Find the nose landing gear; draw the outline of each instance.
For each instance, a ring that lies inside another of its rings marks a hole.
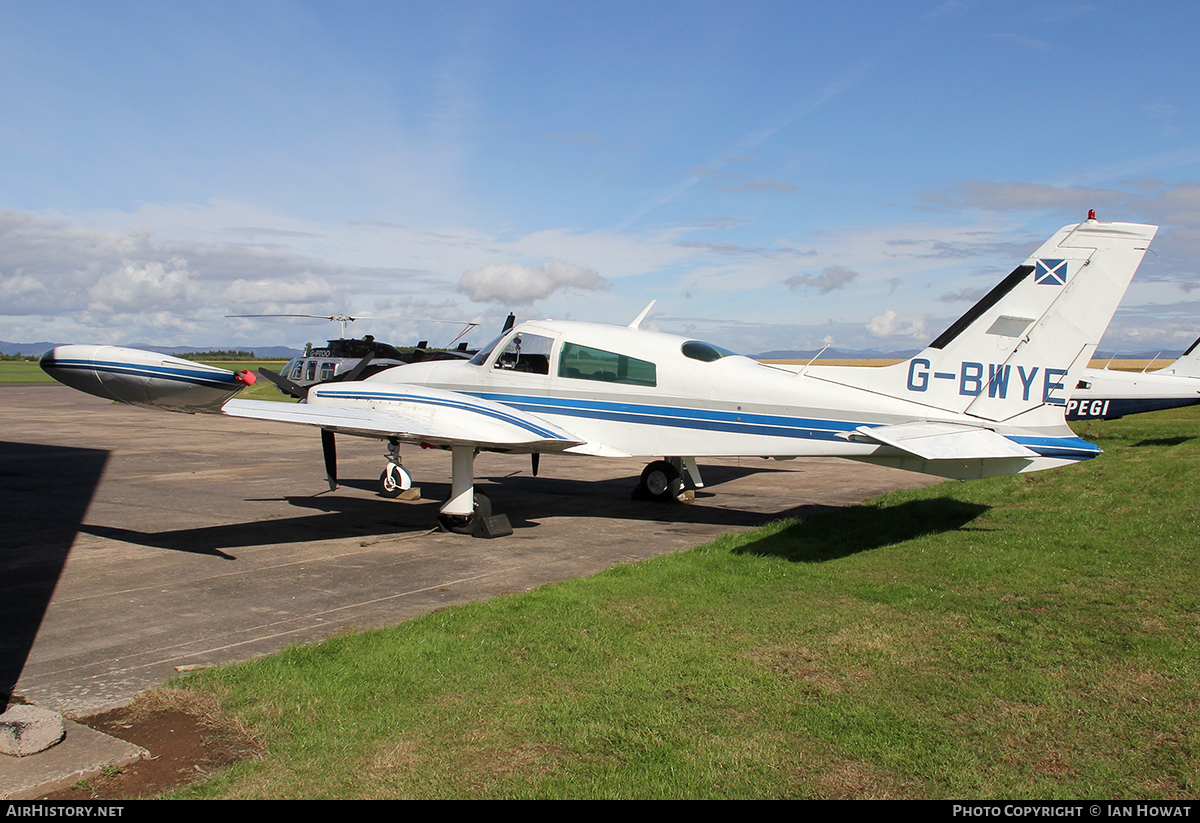
[[[411,476],[403,466],[389,462],[380,476],[379,482],[381,495],[388,498],[397,498],[412,487],[412,481]]]
[[[388,498],[397,498],[412,487],[412,480],[411,476],[401,463],[399,447],[399,441],[390,438],[387,457],[388,462],[380,476],[379,483],[381,495]]]

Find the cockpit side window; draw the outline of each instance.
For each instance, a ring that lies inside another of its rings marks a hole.
[[[651,362],[607,351],[564,342],[559,361],[558,377],[656,387],[656,365]]]
[[[548,375],[551,350],[554,342],[553,338],[527,333],[518,333],[509,339],[507,344],[496,360],[494,368],[519,372]]]
[[[727,356],[735,356],[736,353],[718,346],[702,341],[688,341],[681,345],[681,351],[686,357],[704,362],[713,362]]]

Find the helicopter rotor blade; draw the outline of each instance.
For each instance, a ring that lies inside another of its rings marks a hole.
[[[341,378],[339,380],[349,381],[353,381],[357,380],[366,367],[374,357],[374,352],[368,351],[358,364]]]

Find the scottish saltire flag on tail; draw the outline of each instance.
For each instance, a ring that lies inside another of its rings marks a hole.
[[[1036,260],[1035,281],[1039,284],[1060,286],[1065,285],[1067,278],[1067,261],[1059,259]]]

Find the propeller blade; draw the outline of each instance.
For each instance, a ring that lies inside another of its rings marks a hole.
[[[260,375],[271,382],[283,392],[298,399],[305,399],[307,392],[307,387],[301,386],[279,373],[273,371],[264,367],[256,369]]]
[[[331,492],[337,489],[337,463],[335,433],[331,430],[321,428],[323,454],[326,472],[329,485]]]
[[[533,477],[538,475],[540,460],[540,453],[533,452],[535,453],[531,453],[532,471]]]
[[[367,353],[353,369],[340,378],[340,380],[349,381],[355,381],[374,357],[374,352],[368,351]]]
[[[506,332],[514,327],[515,321],[515,315],[511,312],[506,319],[502,332]]]

